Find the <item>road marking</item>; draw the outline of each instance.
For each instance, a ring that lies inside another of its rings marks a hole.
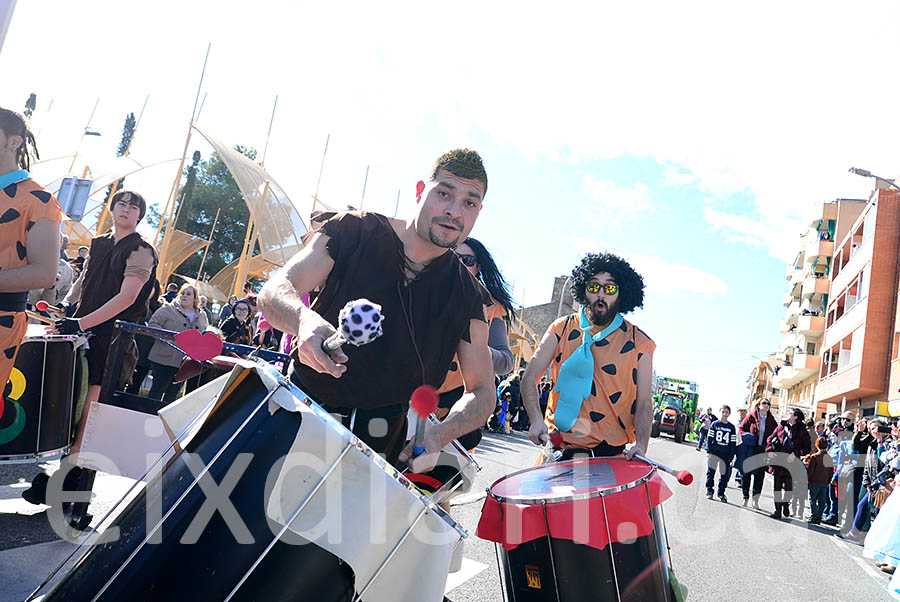
[[[872,567],[871,562],[853,552],[862,552],[863,546],[858,546],[841,541],[835,536],[829,538],[834,544],[847,553],[849,557],[876,581],[881,586],[885,585],[884,573],[877,571]]]
[[[458,506],[467,504],[479,501],[486,497],[486,492],[487,491],[484,490],[471,494],[460,496],[455,498],[450,501],[450,506]]]
[[[461,585],[486,569],[488,565],[464,557],[461,563],[461,567],[459,571],[449,574],[445,588],[445,595],[455,588]]]

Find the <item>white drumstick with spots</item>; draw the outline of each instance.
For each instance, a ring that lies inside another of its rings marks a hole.
[[[339,313],[338,331],[322,343],[322,348],[325,352],[330,354],[340,348],[343,344],[348,343],[359,346],[369,343],[383,333],[382,327],[383,317],[381,311],[382,307],[366,299],[356,299],[348,302]]]

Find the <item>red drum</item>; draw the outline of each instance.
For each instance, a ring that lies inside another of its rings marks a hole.
[[[523,602],[603,600],[637,602],[666,602],[674,599],[670,583],[668,553],[660,504],[672,494],[654,467],[644,462],[615,457],[565,461],[522,470],[503,477],[489,487],[477,533],[480,537],[497,543],[502,555],[500,564],[501,580],[508,601]]]

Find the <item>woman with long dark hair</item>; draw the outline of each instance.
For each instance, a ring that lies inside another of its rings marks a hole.
[[[489,326],[489,343],[494,373],[500,375],[508,374],[514,368],[514,360],[509,344],[507,323],[510,317],[515,314],[508,285],[490,254],[481,242],[473,238],[467,238],[465,242],[456,247],[455,252],[466,268],[487,290],[491,297],[491,304],[485,307],[485,316]],[[439,407],[436,415],[441,418],[448,414],[454,403],[460,399],[464,392],[464,385],[457,358],[454,358],[446,378],[439,391]],[[480,429],[460,438],[460,443],[468,449],[473,449],[481,439]]]

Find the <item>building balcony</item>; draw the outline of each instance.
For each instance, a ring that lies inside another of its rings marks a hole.
[[[819,337],[824,333],[826,325],[826,319],[824,316],[800,315],[797,320],[797,332],[808,337]]]
[[[830,289],[830,281],[826,278],[817,278],[813,276],[810,276],[803,281],[801,292],[801,297],[805,299],[828,294]]]
[[[778,372],[773,379],[773,386],[781,389],[790,387],[818,373],[819,371],[821,360],[820,356],[802,353],[797,353],[795,349],[790,363],[779,368]]]
[[[834,242],[822,240],[814,240],[809,244],[807,245],[805,253],[806,263],[811,264],[815,263],[818,258],[819,263],[825,263],[825,258],[832,257],[834,252]]]
[[[782,300],[782,302],[783,306],[786,307],[790,305],[790,304],[794,299],[795,298],[791,292],[790,291],[786,293],[785,294]]]
[[[796,318],[801,312],[801,302],[797,299],[792,299],[792,302],[788,306],[786,310],[785,315],[786,319],[793,319],[792,323],[796,324]]]

